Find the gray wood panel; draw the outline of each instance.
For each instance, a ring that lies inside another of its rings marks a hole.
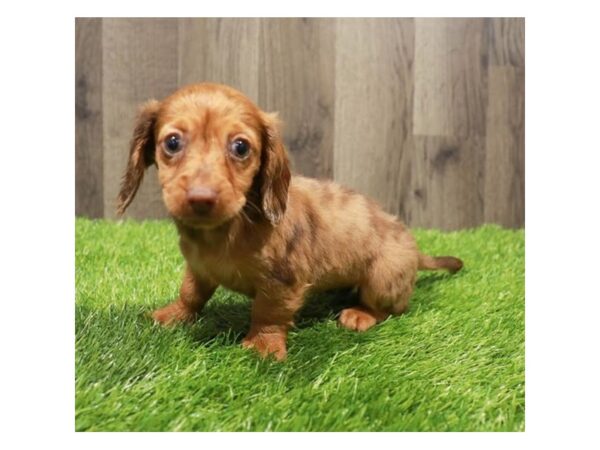
[[[296,172],[315,177],[331,178],[379,200],[387,211],[398,214],[411,226],[457,229],[492,222],[513,227],[524,226],[524,55],[525,21],[521,18],[402,19],[196,18],[192,19],[77,19],[76,33],[76,215],[113,218],[120,181],[127,159],[134,118],[139,104],[150,98],[162,98],[183,84],[207,81],[229,84],[243,91],[265,111],[278,111],[284,124],[283,133]],[[150,169],[127,215],[136,218],[166,217],[154,168]]]
[[[487,108],[486,149],[486,163],[484,191],[484,221],[510,227],[523,227],[525,222],[525,130],[524,126],[525,114],[525,20],[521,18],[491,18],[489,22],[489,40],[490,56],[488,72],[489,80],[489,96]]]
[[[260,28],[259,19],[215,18],[217,19],[180,19],[179,58],[179,85],[201,82],[215,82],[229,85],[243,92],[254,101],[258,101],[259,69],[259,32]]]
[[[483,217],[483,186],[485,163],[486,108],[487,101],[488,22],[484,19],[415,19],[415,49],[414,156],[412,187],[405,206],[411,224],[417,226],[456,229],[482,223]]]
[[[485,84],[488,49],[488,36],[485,19],[432,19],[420,18],[415,20],[415,78],[413,130],[415,135],[430,136],[447,136],[454,137],[485,133],[485,113],[486,93]]]
[[[283,136],[292,160],[294,172],[317,178],[331,178],[333,173],[334,103],[335,49],[335,19],[301,19],[261,19],[259,78],[259,105],[268,111],[277,111],[284,125]]]
[[[414,57],[413,36],[413,21],[409,19],[338,19],[336,50],[335,130],[334,179],[376,199],[389,211],[396,213],[400,208],[410,172],[409,164],[411,145],[413,76],[411,69]]]
[[[525,22],[524,18],[490,18],[488,31],[489,33],[490,58],[490,65],[506,65],[524,68],[525,64]]]
[[[76,132],[75,211],[75,215],[95,218],[104,217],[103,186],[103,133],[102,110],[102,26],[101,19],[89,18],[78,18],[75,23],[76,35],[75,61],[76,71],[76,85],[75,126]]]
[[[522,69],[510,66],[492,66],[489,72],[489,99],[487,116],[486,151],[486,164],[484,190],[484,222],[496,223],[509,227],[519,227],[524,225],[524,201],[525,193],[524,129],[522,125],[524,120],[524,74]]]
[[[103,19],[103,100],[104,122],[104,200],[105,217],[115,218],[116,214],[116,201],[121,178],[126,165],[135,118],[140,104],[149,99],[165,97],[177,88],[178,62],[178,23],[176,19]],[[155,167],[150,166],[135,199],[125,214],[126,217],[141,218],[159,218],[168,216],[163,205]]]
[[[414,136],[414,163],[411,167],[414,173],[411,190],[413,198],[407,208],[410,212],[409,219],[411,226],[441,228],[451,230],[474,226],[482,223],[483,215],[484,145],[484,137],[474,135],[468,138],[461,138],[441,136]]]

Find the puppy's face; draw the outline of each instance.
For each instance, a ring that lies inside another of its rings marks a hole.
[[[242,98],[231,98],[218,91],[194,90],[190,92],[178,93],[164,101],[159,113],[155,133],[155,159],[165,204],[170,214],[188,226],[211,228],[230,220],[240,212],[246,203],[248,193],[261,164],[262,140],[262,125],[258,111]]]
[[[165,204],[170,214],[177,220],[190,227],[208,229],[218,227],[241,213],[246,205],[262,213],[271,222],[276,223],[284,213],[290,176],[286,154],[280,139],[274,117],[261,111],[241,93],[225,86],[209,84],[200,84],[181,89],[161,102],[151,101],[143,107],[135,129],[127,172],[124,177],[120,197],[120,211],[124,210],[133,198],[143,175],[143,171],[149,164],[156,163]]]

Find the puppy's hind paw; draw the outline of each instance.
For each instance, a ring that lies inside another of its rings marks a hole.
[[[371,311],[359,306],[360,307],[353,307],[342,310],[339,319],[339,324],[348,329],[356,331],[365,331],[372,327],[379,321],[383,319]]]

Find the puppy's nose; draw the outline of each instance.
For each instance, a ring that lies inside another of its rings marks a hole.
[[[206,214],[213,208],[216,203],[217,199],[217,193],[213,189],[206,187],[193,187],[187,191],[187,200],[190,205],[194,211],[198,214]]]

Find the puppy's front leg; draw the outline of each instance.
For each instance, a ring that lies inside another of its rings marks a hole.
[[[152,316],[159,323],[166,325],[184,321],[189,322],[193,321],[214,292],[217,286],[209,281],[200,278],[193,273],[187,265],[186,267],[179,296],[174,302],[166,306],[155,311]]]
[[[293,325],[294,315],[302,306],[305,289],[301,288],[291,288],[287,289],[279,289],[267,293],[259,292],[253,302],[251,318],[251,329],[241,344],[247,348],[253,348],[264,357],[272,354],[279,362],[287,357],[286,341],[288,330]]]

